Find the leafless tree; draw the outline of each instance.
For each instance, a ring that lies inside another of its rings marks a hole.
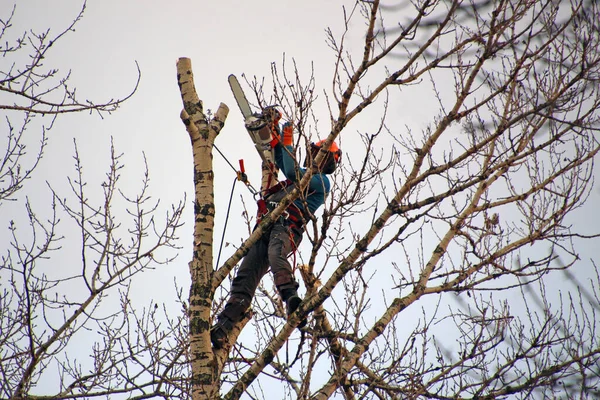
[[[600,68],[598,6],[592,1],[410,1],[386,5],[376,1],[360,1],[343,13],[345,31],[328,31],[328,43],[337,57],[331,88],[321,91],[330,111],[331,126],[327,137],[345,145],[344,170],[336,175],[336,184],[322,217],[308,222],[309,247],[301,256],[306,298],[297,313],[288,322],[268,280],[254,302],[253,313],[242,321],[226,348],[211,353],[207,330],[210,303],[215,313],[221,305],[218,287],[271,220],[264,221],[222,266],[200,273],[204,290],[191,317],[191,325],[203,327],[191,338],[197,349],[192,355],[193,398],[214,398],[219,389],[225,397],[276,398],[513,398],[541,397],[594,398],[600,383],[597,311],[599,306],[597,271],[583,281],[568,279],[562,291],[549,292],[546,285],[582,264],[576,246],[598,236],[580,231],[570,224],[571,215],[590,195],[594,160],[600,147],[597,139]],[[318,136],[321,125],[314,113],[320,91],[313,77],[303,80],[295,68],[274,68],[272,89],[261,80],[253,82],[258,105],[281,104],[287,119],[295,122],[299,147]],[[396,114],[406,103],[420,101],[430,117],[425,128],[402,122]],[[197,103],[184,100],[184,122],[199,121],[206,127],[210,122]],[[313,317],[297,342],[294,326],[311,311]],[[213,265],[209,252],[196,249],[193,264]],[[271,214],[274,219],[300,191],[296,191]],[[215,131],[205,146],[210,147],[219,131]],[[299,186],[307,185],[308,173]]]
[[[183,312],[173,317],[165,306],[152,303],[143,309],[133,305],[130,291],[132,278],[149,269],[174,259],[178,245],[177,229],[181,224],[183,202],[164,212],[162,205],[150,195],[148,167],[144,168],[137,190],[123,184],[124,159],[112,145],[110,161],[103,182],[89,182],[84,174],[85,158],[74,143],[74,172],[68,180],[70,192],[58,192],[50,185],[46,190],[48,207],[40,207],[38,202],[29,200],[24,187],[42,158],[54,120],[66,113],[95,111],[102,116],[113,111],[135,91],[120,99],[100,103],[79,100],[75,88],[68,86],[69,75],[43,64],[53,45],[71,31],[83,15],[85,4],[69,26],[56,35],[28,31],[14,38],[12,20],[22,7],[20,3],[0,20],[2,63],[0,67],[0,107],[6,116],[0,167],[0,206],[6,209],[8,199],[23,206],[10,208],[22,212],[3,219],[3,246],[0,252],[0,399],[39,398],[84,398],[122,395],[130,398],[171,397],[188,392],[187,367],[185,360],[187,329]]]
[[[70,71],[66,73],[46,64],[46,58],[53,45],[75,30],[75,25],[82,19],[86,4],[84,0],[82,7],[68,27],[60,29],[58,34],[52,34],[50,28],[42,32],[30,30],[23,32],[16,32],[12,22],[17,12],[27,12],[16,5],[5,15],[0,15],[0,53],[2,60],[0,67],[0,110],[4,111],[4,122],[7,133],[2,142],[2,156],[0,160],[0,204],[4,201],[9,200],[30,176],[42,157],[47,141],[47,134],[58,115],[76,112],[95,112],[101,115],[114,111],[136,91],[140,76],[138,67],[138,79],[130,93],[118,99],[113,98],[103,102],[95,102],[87,99],[83,100],[77,93],[76,88],[69,85]],[[25,130],[31,137],[32,125],[40,131],[37,146],[32,138],[25,140]],[[35,114],[39,116],[35,122],[32,118]],[[33,147],[35,156],[29,155]],[[36,123],[41,118],[43,122]]]
[[[343,31],[327,31],[335,62],[331,85],[323,88],[288,64],[273,68],[273,86],[255,80],[256,105],[280,104],[287,120],[294,121],[299,149],[319,136],[338,141],[346,153],[324,212],[307,222],[306,239],[297,255],[306,299],[289,321],[269,279],[265,278],[252,307],[222,350],[212,350],[208,330],[228,288],[227,277],[244,254],[293,199],[300,196],[311,174],[218,266],[213,261],[214,204],[212,150],[229,114],[225,104],[208,114],[195,90],[190,59],[179,59],[177,69],[183,104],[181,118],[189,135],[194,157],[194,245],[189,266],[192,281],[187,301],[180,290],[181,314],[172,314],[153,303],[140,312],[132,309],[127,285],[146,268],[170,258],[182,210],[176,205],[160,224],[147,190],[147,173],[137,194],[122,193],[118,187],[123,162],[114,149],[100,199],[89,198],[77,149],[70,198],[53,192],[53,216],[41,218],[29,208],[29,234],[17,229],[2,262],[0,322],[2,398],[91,398],[101,396],[136,398],[373,398],[591,398],[598,397],[600,349],[598,342],[599,276],[594,262],[579,259],[577,246],[597,237],[572,225],[571,215],[586,202],[592,187],[593,163],[599,148],[596,136],[598,126],[600,54],[597,3],[587,0],[559,1],[409,1],[387,5],[375,0],[358,2],[343,11]],[[64,215],[81,231],[76,273],[42,269],[66,242],[61,240],[59,215]],[[69,345],[90,330],[100,333],[91,340],[93,366],[85,365]],[[398,109],[419,101],[429,117],[425,126],[400,118]],[[55,370],[57,389],[38,392],[39,381]],[[324,134],[317,107],[329,106],[330,126]],[[295,327],[305,315],[310,320],[300,333]],[[557,278],[565,282],[560,291],[551,288]],[[583,264],[589,276],[574,275]],[[80,288],[76,294],[65,290],[66,286]]]
[[[146,170],[138,193],[130,194],[122,190],[120,182],[124,167],[113,147],[110,166],[101,185],[103,196],[88,196],[88,185],[84,177],[82,161],[77,151],[74,158],[76,170],[75,177],[69,180],[72,192],[68,197],[50,190],[51,213],[49,218],[42,218],[26,203],[28,224],[10,223],[11,240],[1,258],[0,271],[2,281],[0,321],[1,325],[0,342],[2,350],[0,365],[2,380],[0,395],[4,398],[33,398],[37,396],[57,398],[90,397],[123,393],[142,398],[170,391],[162,388],[168,382],[173,387],[181,387],[181,370],[187,367],[177,362],[186,347],[180,344],[185,340],[186,330],[179,317],[173,317],[157,304],[151,304],[143,310],[137,310],[131,306],[130,286],[132,278],[153,266],[170,261],[175,256],[166,250],[176,247],[178,238],[175,232],[180,223],[182,205],[175,207],[161,221],[156,211],[159,204],[148,195],[148,174]],[[79,233],[79,243],[74,247],[74,237],[64,237],[64,230]],[[92,337],[89,347],[79,348],[86,337]],[[91,367],[78,353],[92,358]],[[61,255],[67,248],[73,253],[69,256]]]

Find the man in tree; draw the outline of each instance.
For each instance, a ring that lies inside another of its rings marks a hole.
[[[341,158],[341,151],[334,141],[320,165],[311,165],[325,141],[311,143],[305,163],[305,168],[299,168],[294,156],[293,139],[293,126],[288,121],[280,131],[278,124],[278,118],[274,118],[273,140],[271,144],[274,150],[275,163],[287,179],[266,190],[264,198],[267,212],[271,212],[302,177],[309,167],[313,168],[313,175],[305,192],[289,206],[284,213],[263,235],[260,240],[253,245],[245,256],[233,281],[229,298],[224,309],[217,317],[217,321],[211,330],[211,342],[216,349],[222,348],[227,342],[229,333],[246,312],[262,277],[266,274],[270,265],[273,275],[275,284],[282,299],[286,304],[287,316],[291,315],[298,307],[302,301],[297,292],[299,285],[294,278],[292,268],[287,258],[299,245],[304,229],[304,222],[323,204],[330,190],[330,181],[326,175],[334,172]],[[298,326],[302,327],[307,323],[304,319]],[[259,219],[262,212],[259,208]],[[275,110],[276,117],[280,114]]]

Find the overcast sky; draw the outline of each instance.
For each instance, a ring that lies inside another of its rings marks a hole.
[[[342,32],[342,4],[351,5],[352,1],[307,0],[301,1],[226,1],[90,0],[75,33],[68,34],[50,53],[45,65],[72,71],[71,83],[82,97],[101,101],[126,95],[133,87],[137,74],[136,61],[141,69],[142,77],[138,92],[115,113],[103,119],[85,114],[62,116],[51,132],[49,148],[27,192],[38,205],[48,204],[46,181],[58,188],[67,189],[65,174],[73,173],[73,137],[78,141],[90,183],[99,180],[106,169],[111,135],[118,150],[126,154],[124,177],[134,189],[143,171],[142,152],[147,157],[154,194],[165,204],[179,201],[185,192],[191,200],[193,191],[191,149],[188,136],[179,118],[182,106],[176,78],[175,62],[180,57],[191,57],[197,90],[207,109],[216,109],[221,101],[231,108],[226,125],[216,143],[232,162],[244,157],[253,185],[259,186],[259,161],[243,128],[241,116],[228,87],[227,76],[232,73],[269,78],[272,61],[280,63],[284,54],[296,60],[301,72],[307,74],[314,64],[318,89],[330,88],[335,56],[325,43],[325,28],[330,27],[336,32]],[[56,33],[65,28],[78,13],[81,2],[72,0],[18,0],[13,30],[16,35],[27,29],[38,31],[49,28]],[[192,208],[188,207],[186,217],[189,222],[181,231],[183,250],[176,263],[151,273],[144,283],[146,290],[139,292],[141,298],[172,296],[172,292],[160,289],[175,276],[186,291],[189,282],[187,264],[191,256]],[[217,220],[215,236],[218,244],[226,205],[234,174],[220,157],[215,154]],[[252,211],[252,196],[238,184],[227,241],[239,243],[245,228],[238,222],[242,206],[239,195],[243,195]],[[416,97],[397,112],[399,117],[416,127],[426,122],[427,106]],[[573,221],[588,233],[600,225],[600,214],[596,209],[598,189],[594,189],[594,197]],[[6,17],[15,1],[1,0],[0,17]],[[321,110],[319,116],[323,125],[319,129],[326,133],[328,126],[327,111]],[[594,256],[593,246],[580,248],[583,259]],[[357,125],[352,129],[369,128],[365,125]]]
[[[229,117],[216,143],[234,165],[243,157],[251,182],[258,188],[260,181],[260,162],[244,129],[241,116],[226,81],[229,74],[270,79],[271,63],[295,60],[301,74],[307,78],[314,67],[318,93],[331,88],[335,56],[326,43],[325,29],[330,27],[335,34],[341,34],[343,26],[343,4],[350,8],[354,2],[318,1],[265,1],[245,2],[223,1],[130,1],[104,0],[88,2],[84,15],[73,31],[55,44],[45,62],[45,66],[71,72],[70,87],[76,87],[79,96],[100,102],[128,94],[135,84],[138,62],[142,76],[138,92],[116,112],[102,119],[85,113],[61,117],[51,132],[49,145],[42,163],[28,189],[35,192],[32,201],[48,202],[46,180],[58,189],[68,190],[65,175],[73,173],[73,139],[76,138],[90,185],[102,179],[107,167],[111,136],[118,151],[125,153],[126,170],[121,176],[130,183],[132,190],[139,186],[144,153],[149,165],[152,189],[164,205],[179,201],[186,192],[191,200],[193,192],[191,149],[188,136],[179,117],[182,106],[176,78],[176,60],[180,57],[191,57],[197,90],[206,108],[215,110],[222,101],[230,107]],[[40,33],[49,28],[51,37],[66,28],[79,13],[81,1],[18,1],[12,31],[16,36],[28,28]],[[217,207],[215,238],[220,238],[225,210],[235,174],[219,155],[215,154],[215,195]],[[391,118],[401,118],[403,124],[425,125],[428,109],[417,101],[410,101]],[[187,263],[190,256],[192,226],[190,222],[181,231],[183,248],[175,273],[187,288]],[[243,208],[239,195],[243,196],[253,213],[253,197],[239,184],[231,213],[233,221],[238,219]],[[329,121],[324,99],[321,94],[316,112],[321,132],[328,133]],[[229,224],[226,242],[238,243],[245,238],[245,229]],[[357,119],[347,132],[373,129],[369,121]],[[346,139],[345,155],[352,156],[351,143],[359,140],[355,135]],[[155,275],[165,274],[156,283],[169,279],[174,271],[161,269]],[[15,2],[2,2],[0,12],[7,15]],[[350,32],[346,41],[360,44],[361,36]],[[191,221],[192,208],[188,207],[186,220]]]
[[[46,181],[58,188],[67,189],[65,174],[73,173],[73,137],[77,140],[89,182],[99,182],[106,170],[111,135],[118,151],[125,153],[126,170],[123,175],[135,189],[143,170],[142,151],[147,157],[154,193],[165,204],[179,201],[186,191],[190,200],[193,192],[191,149],[188,136],[179,117],[182,106],[176,78],[176,60],[180,57],[191,57],[198,92],[207,109],[216,109],[221,101],[231,108],[226,125],[216,144],[236,166],[239,158],[244,158],[252,182],[258,187],[260,172],[259,161],[243,127],[242,119],[228,87],[228,74],[269,77],[272,62],[281,62],[284,52],[289,59],[295,58],[301,70],[308,74],[312,62],[324,85],[330,81],[334,57],[325,44],[325,27],[339,24],[342,15],[339,3],[331,1],[236,2],[232,1],[129,1],[105,0],[88,2],[83,19],[75,27],[76,31],[61,39],[49,53],[45,66],[71,71],[70,86],[76,87],[79,95],[99,102],[126,95],[134,86],[137,75],[136,62],[140,65],[142,77],[138,92],[115,113],[103,119],[85,114],[69,115],[59,119],[52,131],[48,150],[30,188],[36,193],[32,200],[48,204]],[[63,1],[18,1],[13,24],[13,34],[17,35],[29,28],[39,33],[50,27],[50,36],[57,34],[71,23],[80,10],[81,1]],[[216,237],[220,237],[223,214],[235,174],[219,156],[215,154],[217,218]],[[181,231],[185,247],[176,269],[186,288],[192,226],[190,222]],[[239,185],[231,217],[239,220],[242,205],[238,195],[242,195],[251,203],[253,198]],[[0,4],[0,15],[7,15],[15,2],[6,1]],[[240,242],[240,229],[230,228],[230,241]],[[162,270],[169,277],[173,271]],[[189,221],[192,209],[187,207]]]

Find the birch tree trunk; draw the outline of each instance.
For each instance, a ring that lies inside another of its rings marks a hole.
[[[212,151],[214,141],[222,128],[229,111],[227,106],[221,103],[213,118],[209,120],[203,112],[203,104],[196,93],[190,58],[180,58],[177,63],[177,76],[184,108],[181,113],[181,118],[190,137],[193,151],[195,196],[194,205],[194,235],[193,256],[189,264],[191,283],[189,298],[190,357],[192,370],[191,393],[194,400],[216,398],[218,394],[219,371],[216,358],[211,346],[209,331],[211,320],[210,312],[214,292],[212,284],[213,266],[212,247],[215,209],[213,180]]]

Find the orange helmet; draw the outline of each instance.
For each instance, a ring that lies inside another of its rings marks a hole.
[[[333,142],[332,142],[328,152],[332,153],[336,163],[339,163],[342,153],[339,147],[335,141]],[[320,149],[324,144],[326,140],[324,139],[325,140],[321,140],[314,144],[314,145]]]
[[[332,142],[330,147],[324,160],[321,164],[320,169],[322,173],[329,174],[333,173],[337,167],[341,160],[342,152],[336,142]],[[311,143],[311,149],[312,157],[315,157],[318,152],[324,144],[326,140],[321,140],[316,143]]]

